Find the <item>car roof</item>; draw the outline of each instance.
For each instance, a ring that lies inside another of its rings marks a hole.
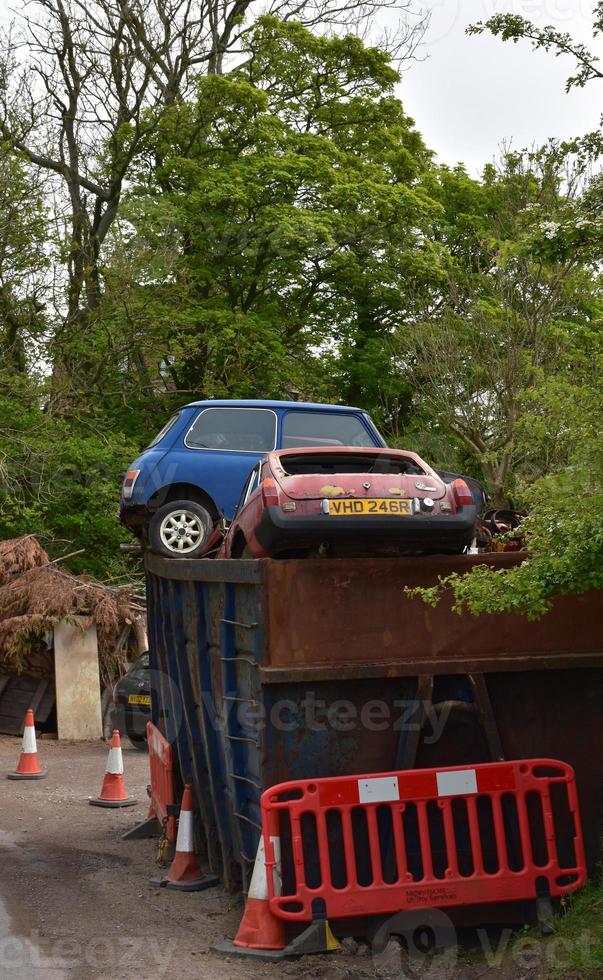
[[[295,401],[265,400],[252,400],[211,399],[191,402],[182,407],[232,407],[255,408],[275,408],[305,410],[327,410],[331,412],[365,412],[365,410],[358,407],[323,403],[315,403]]]

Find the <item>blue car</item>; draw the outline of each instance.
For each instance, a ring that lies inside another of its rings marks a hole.
[[[140,456],[131,464],[123,483],[120,510],[120,520],[154,551],[164,556],[193,558],[203,554],[221,520],[231,521],[248,477],[256,463],[267,453],[277,448],[350,446],[363,447],[384,447],[385,443],[367,413],[360,408],[311,403],[250,400],[210,400],[190,403],[175,413]]]

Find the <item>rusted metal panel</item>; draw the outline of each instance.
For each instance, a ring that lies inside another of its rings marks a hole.
[[[273,563],[265,560],[261,561],[243,561],[208,559],[166,559],[154,554],[148,553],[145,557],[145,564],[148,572],[158,576],[178,581],[199,581],[205,583],[214,582],[220,584],[226,582],[248,584],[264,582],[266,566]]]
[[[481,657],[464,659],[456,658],[408,661],[403,659],[397,662],[347,664],[313,664],[303,667],[264,667],[260,672],[263,684],[275,684],[296,680],[301,683],[337,678],[342,681],[372,677],[387,677],[391,678],[422,675],[428,673],[437,675],[500,671],[517,673],[525,671],[542,670],[586,669],[600,667],[603,662],[603,652],[584,653],[565,651],[561,654],[530,653],[525,651],[514,656],[490,656],[485,652]]]
[[[507,669],[531,669],[539,659],[558,657],[577,666],[580,655],[591,667],[603,653],[603,643],[594,613],[595,594],[556,598],[551,611],[536,623],[514,614],[474,616],[453,614],[450,599],[445,598],[434,608],[405,594],[405,587],[434,585],[438,577],[484,564],[499,568],[516,566],[521,556],[503,553],[499,555],[386,559],[288,561],[266,563],[266,591],[269,601],[267,669],[320,667],[326,677],[329,664],[336,666],[338,677],[340,665],[362,664],[364,676],[375,665],[392,664],[394,673],[424,673],[432,663],[441,672],[459,664],[463,671],[494,668],[497,658],[507,661]]]

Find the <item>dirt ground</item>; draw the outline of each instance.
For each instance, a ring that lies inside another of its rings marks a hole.
[[[89,806],[86,799],[99,793],[108,752],[104,743],[71,744],[39,739],[40,758],[49,768],[47,779],[17,783],[3,778],[17,764],[20,740],[0,735],[0,980],[160,980],[165,977],[187,980],[293,977],[302,980],[362,980],[373,977],[419,977],[431,980],[535,977],[534,963],[508,962],[502,967],[488,965],[488,956],[467,963],[467,950],[451,949],[434,961],[426,959],[409,966],[394,940],[380,956],[373,956],[368,947],[348,942],[342,952],[276,964],[222,957],[212,952],[211,945],[235,934],[242,913],[241,899],[226,894],[222,888],[188,894],[150,888],[149,879],[159,871],[155,861],[156,841],[121,841],[121,834],[146,817],[147,756],[124,744],[125,777],[129,794],[139,799],[136,807],[107,810]],[[486,940],[496,949],[501,941],[499,936]]]

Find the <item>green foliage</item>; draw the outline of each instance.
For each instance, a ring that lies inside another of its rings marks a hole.
[[[433,171],[431,193],[442,204],[442,216],[434,230],[446,252],[447,282],[435,309],[391,336],[392,353],[400,365],[406,365],[418,423],[447,430],[468,455],[470,472],[484,476],[496,503],[502,506],[517,495],[520,480],[547,472],[530,470],[536,454],[531,454],[529,467],[519,431],[529,423],[536,403],[532,396],[544,378],[548,382],[566,368],[569,355],[574,356],[578,336],[598,322],[601,312],[598,296],[599,260],[603,239],[598,180],[590,184],[582,163],[564,148],[551,143],[538,152],[505,154],[498,167],[488,166],[481,181],[473,180],[461,169]]]
[[[566,902],[563,913],[556,918],[556,948],[560,949],[560,957],[551,959],[551,973],[553,977],[566,974],[568,966],[579,973],[582,980],[596,980],[603,972],[603,916],[601,912],[603,905],[603,881],[589,883],[579,892],[570,896]]]
[[[600,484],[593,486],[591,472],[586,468],[575,468],[559,477],[543,480],[529,496],[533,509],[525,524],[530,552],[529,558],[516,568],[502,572],[478,565],[469,575],[453,575],[441,578],[437,586],[423,590],[411,590],[413,594],[434,606],[445,593],[452,593],[454,610],[459,613],[467,611],[473,614],[505,612],[517,612],[532,620],[540,618],[550,607],[551,601],[556,594],[581,593],[593,588],[603,588],[603,530],[601,524],[603,509],[603,491]]]
[[[32,350],[39,341],[45,327],[44,302],[47,297],[45,275],[49,262],[49,227],[39,188],[35,187],[31,177],[20,159],[14,157],[6,146],[0,144],[0,353],[4,367],[16,372],[25,372],[32,363]]]
[[[263,17],[248,38],[248,60],[233,76],[200,78],[195,100],[172,107],[147,143],[137,173],[105,271],[108,290],[97,333],[100,353],[109,335],[129,363],[125,384],[161,383],[200,395],[288,396],[294,391],[305,397],[358,402],[380,410],[383,390],[402,415],[409,402],[408,384],[391,362],[387,337],[394,326],[414,314],[439,283],[440,252],[431,245],[429,229],[439,207],[424,186],[431,158],[391,88],[397,77],[383,52],[365,48],[357,38],[321,38],[294,24]],[[119,387],[115,358],[105,357],[96,380],[105,390]]]
[[[484,174],[484,191],[500,188],[510,204],[505,213],[514,219],[512,227],[488,218],[488,228],[508,226],[496,243],[496,264],[486,273],[496,289],[480,293],[478,305],[489,321],[496,308],[506,313],[504,323],[523,323],[522,338],[507,336],[511,356],[498,361],[500,370],[472,388],[481,412],[493,396],[498,412],[488,414],[499,422],[494,428],[495,445],[488,451],[486,418],[478,428],[482,446],[474,438],[476,427],[468,423],[460,434],[475,449],[491,479],[497,466],[501,490],[506,482],[518,502],[530,511],[525,524],[530,556],[518,567],[502,572],[479,566],[466,576],[451,575],[432,588],[413,592],[432,605],[445,593],[451,594],[455,611],[472,613],[514,611],[534,619],[546,612],[555,593],[578,593],[603,586],[603,446],[600,429],[603,389],[601,346],[602,317],[600,263],[603,240],[600,173],[585,181],[588,166],[602,150],[600,131],[566,146],[550,145],[529,158],[527,171],[520,155],[508,157],[506,179],[501,183],[491,170]],[[476,35],[487,30],[505,40],[531,39],[534,48],[574,57],[578,72],[568,80],[568,89],[602,76],[597,58],[568,35],[547,27],[540,29],[516,15],[499,15],[468,29]],[[455,335],[475,349],[476,334],[467,330],[466,309]],[[593,34],[603,29],[603,3],[595,5]],[[455,428],[458,398],[448,421]],[[478,272],[483,269],[483,249],[480,243]],[[475,422],[475,415],[462,421]]]
[[[603,881],[589,881],[581,890],[562,899],[561,906],[555,917],[555,931],[553,936],[544,939],[536,928],[523,927],[515,937],[506,955],[506,962],[513,969],[528,969],[535,980],[599,980],[603,971],[603,917],[600,910],[603,905]]]
[[[92,415],[69,419],[49,417],[43,410],[44,386],[3,374],[0,378],[0,537],[7,538],[34,533],[50,549],[52,557],[74,551],[83,551],[70,560],[69,567],[77,573],[88,573],[105,580],[112,570],[119,575],[126,570],[126,563],[119,560],[119,542],[128,538],[116,518],[120,476],[128,462],[136,453],[135,445],[116,432],[103,433],[101,422]]]
[[[547,611],[555,594],[580,593],[603,586],[603,442],[600,429],[603,400],[601,336],[599,331],[594,343],[587,343],[570,363],[567,373],[543,382],[528,393],[534,411],[526,415],[517,435],[518,450],[524,448],[527,458],[543,466],[543,457],[548,456],[547,473],[518,487],[519,501],[530,512],[524,524],[530,556],[517,567],[502,572],[479,565],[470,574],[445,576],[433,588],[413,590],[412,594],[435,606],[443,594],[451,595],[455,611],[473,613],[517,612],[535,620]]]

